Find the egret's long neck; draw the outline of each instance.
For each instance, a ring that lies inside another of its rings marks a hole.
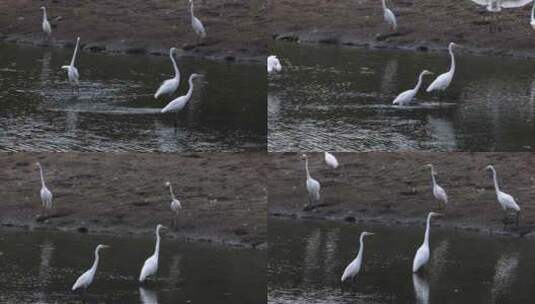
[[[532,22],[535,21],[535,0],[534,2],[531,13],[531,20]]]
[[[169,189],[172,200],[173,199],[175,198],[172,187],[172,185],[169,185]]]
[[[194,87],[193,81],[193,77],[190,77],[188,81],[189,85],[189,87],[188,91],[186,95],[187,99],[191,98]]]
[[[431,216],[429,215],[427,219],[426,229],[424,239],[424,244],[427,245],[429,244],[429,240],[430,226]]]
[[[382,0],[382,5],[384,11],[386,8],[386,0]]]
[[[170,58],[173,64],[174,69],[175,73],[175,78],[179,78],[180,76],[179,70],[176,62],[172,52],[170,52]]]
[[[497,178],[497,173],[495,169],[493,167],[492,169],[493,175],[493,179],[496,193],[500,192]]]
[[[71,60],[70,66],[73,67],[75,62],[76,57],[79,45],[79,41],[78,38],[76,44],[72,59]]]
[[[308,158],[305,158],[305,167],[307,179],[310,179],[310,176],[308,164]]]
[[[43,21],[46,21],[47,19],[46,7],[45,9],[44,7],[43,12]]]
[[[363,249],[364,243],[363,239],[364,237],[362,234],[360,237],[360,245],[359,250],[357,256],[357,258],[361,258],[363,253]]]
[[[436,182],[435,173],[433,168],[431,168],[431,172],[433,187],[436,187],[437,183]]]
[[[157,229],[156,234],[157,238],[156,242],[154,255],[157,256],[159,255],[160,243],[160,231],[161,230]]]
[[[98,266],[99,260],[99,249],[95,249],[95,259],[93,264],[91,268],[91,271],[95,272]]]
[[[419,76],[418,81],[414,89],[416,91],[418,91],[421,85],[423,79],[424,73],[422,72]]]
[[[449,51],[451,58],[450,72],[454,72],[455,70],[455,59],[452,47],[451,45],[449,48]]]
[[[191,1],[190,8],[191,17],[193,18],[194,16],[194,6],[193,1]]]
[[[44,178],[43,169],[40,165],[39,167],[40,171],[40,175],[42,186],[43,187],[45,187],[45,182]]]

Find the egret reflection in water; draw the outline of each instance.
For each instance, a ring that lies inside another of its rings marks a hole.
[[[502,297],[508,297],[511,293],[511,287],[513,283],[516,278],[516,274],[519,262],[519,254],[515,252],[504,252],[497,261],[495,267],[495,272],[494,277],[492,281],[491,292],[491,303],[499,303],[503,300]]]
[[[416,304],[429,304],[430,292],[430,288],[429,283],[425,276],[417,273],[413,273],[412,275],[413,285],[414,290],[416,299]]]

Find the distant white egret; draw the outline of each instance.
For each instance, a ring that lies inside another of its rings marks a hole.
[[[36,164],[40,171],[40,175],[41,183],[42,185],[40,190],[40,194],[42,205],[45,210],[50,209],[53,207],[53,196],[50,190],[46,187],[45,182],[44,176],[43,169],[40,163],[36,161]]]
[[[355,277],[360,271],[362,264],[363,256],[364,238],[365,236],[374,235],[374,233],[366,232],[367,231],[360,233],[360,237],[359,241],[360,245],[358,253],[356,257],[345,269],[341,278],[341,282],[344,282],[346,279],[351,278],[349,279],[354,279]]]
[[[42,28],[43,32],[48,36],[50,36],[52,32],[51,26],[47,18],[47,16],[46,7],[42,6],[39,8],[43,11],[43,15]]]
[[[179,111],[183,109],[189,101],[191,98],[193,91],[194,87],[193,80],[203,75],[193,73],[195,74],[190,75],[188,82],[189,84],[189,88],[187,94],[182,96],[178,97],[167,104],[161,111],[161,113],[164,113],[174,111]]]
[[[324,154],[324,159],[326,163],[329,168],[334,169],[338,168],[339,164],[336,158],[333,154],[330,153],[325,151]]]
[[[427,92],[438,91],[444,91],[450,84],[453,78],[455,71],[455,59],[454,55],[453,50],[454,47],[459,46],[451,41],[448,48],[451,58],[451,62],[449,71],[440,75],[428,86],[427,91]]]
[[[448,203],[448,198],[446,192],[441,186],[437,184],[436,179],[436,172],[433,165],[429,164],[425,167],[429,167],[431,171],[432,183],[432,189],[434,197],[441,202],[446,206]],[[441,207],[440,203],[438,207]]]
[[[166,185],[169,189],[171,197],[171,201],[170,206],[171,211],[174,212],[175,216],[173,218],[173,223],[172,221],[173,227],[174,227],[176,223],[176,218],[179,214],[179,212],[182,208],[180,201],[175,197],[171,183],[168,181],[167,180]]]
[[[491,170],[493,174],[493,178],[495,190],[496,191],[497,199],[503,210],[507,212],[507,211],[511,210],[515,212],[516,213],[516,217],[517,223],[518,225],[520,211],[520,207],[512,196],[504,192],[500,191],[499,185],[498,184],[497,173],[495,168],[491,165],[490,165],[486,167],[487,170]]]
[[[430,222],[432,217],[441,215],[440,213],[430,212],[427,217],[426,229],[423,243],[417,251],[413,261],[413,265],[412,270],[414,273],[418,272],[421,268],[427,264],[430,258],[429,238],[430,230]]]
[[[191,22],[192,27],[196,35],[198,36],[197,43],[198,45],[199,39],[204,39],[206,36],[206,31],[202,23],[194,14],[194,5],[193,0],[190,0],[190,4]]]
[[[397,22],[396,18],[394,14],[386,5],[386,0],[382,0],[382,4],[384,15],[384,20],[391,26],[393,30],[396,30],[397,28]]]
[[[306,179],[306,188],[308,192],[309,202],[309,206],[313,206],[314,202],[318,202],[320,199],[320,184],[316,179],[312,178],[309,171],[308,160],[308,156],[305,154],[303,154],[302,157],[305,161]]]
[[[508,8],[516,8],[524,6],[528,4],[534,0],[470,0],[478,5],[485,6],[487,11],[492,12],[500,12],[503,8],[507,9]]]
[[[394,105],[400,105],[402,106],[409,105],[418,92],[421,85],[422,84],[423,76],[428,75],[432,75],[433,73],[429,71],[425,70],[424,69],[419,76],[418,81],[416,85],[413,89],[405,91],[398,95],[393,102]]]
[[[173,65],[174,70],[175,74],[174,78],[168,79],[163,82],[158,89],[154,95],[155,100],[156,99],[161,95],[171,95],[176,91],[179,86],[180,82],[180,73],[177,64],[175,60],[174,55],[176,51],[176,48],[172,47],[169,52],[169,56]]]
[[[79,74],[78,70],[75,66],[74,63],[75,65],[76,56],[78,51],[80,39],[80,37],[77,37],[77,40],[73,55],[71,60],[70,65],[66,65],[62,66],[62,69],[66,69],[67,70],[69,82],[73,85],[78,85],[79,83]]]
[[[271,55],[267,57],[267,72],[270,74],[274,73],[279,72],[282,70],[282,67],[280,62],[276,55]]]
[[[535,1],[533,1],[533,6],[531,12],[531,17],[530,24],[534,30],[535,28]]]
[[[77,279],[72,288],[72,292],[80,288],[86,289],[92,284],[98,266],[99,260],[99,253],[100,249],[107,248],[111,247],[109,246],[100,244],[96,247],[95,252],[94,251],[95,257],[94,262],[91,268],[85,272]]]
[[[158,269],[159,256],[160,246],[160,230],[166,227],[158,223],[156,230],[156,243],[155,247],[154,254],[148,258],[146,260],[142,268],[139,278],[139,282],[143,282],[150,276],[155,275]]]

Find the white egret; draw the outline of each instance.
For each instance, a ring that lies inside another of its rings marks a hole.
[[[279,72],[282,70],[282,67],[280,62],[276,55],[271,55],[267,57],[267,72],[270,74],[274,73]]]
[[[174,227],[176,223],[176,218],[179,214],[179,212],[182,208],[180,201],[175,197],[171,183],[168,181],[167,180],[166,185],[169,189],[171,197],[171,201],[170,206],[171,211],[175,213],[175,215],[173,218],[172,224],[173,226]]]
[[[189,88],[187,94],[182,96],[178,97],[167,104],[161,111],[161,113],[164,113],[174,111],[179,111],[183,109],[189,101],[191,98],[193,91],[194,87],[193,80],[203,75],[192,73],[194,74],[191,74],[188,81],[189,85]]]
[[[173,65],[174,70],[175,74],[174,78],[168,79],[163,82],[158,89],[154,95],[155,100],[156,99],[162,95],[171,95],[176,91],[179,86],[180,82],[180,73],[177,64],[175,60],[174,55],[176,51],[176,48],[172,47],[169,52],[169,56]]]
[[[160,230],[166,227],[158,223],[156,230],[156,243],[155,247],[154,254],[148,258],[146,260],[141,270],[141,272],[139,278],[139,282],[143,282],[150,276],[155,275],[158,269],[159,254],[160,248]]]
[[[194,14],[194,5],[193,0],[190,0],[190,4],[191,22],[192,27],[196,35],[198,36],[197,43],[198,45],[199,39],[204,39],[206,36],[206,31],[202,23]]]
[[[534,0],[531,12],[531,17],[530,24],[534,30],[535,28],[535,2]]]
[[[515,212],[516,213],[516,217],[517,223],[518,225],[519,220],[520,208],[513,197],[510,195],[506,193],[501,191],[498,184],[497,173],[495,168],[491,165],[490,165],[486,167],[487,170],[491,170],[493,174],[493,178],[495,190],[496,191],[497,199],[503,210],[507,212],[507,211],[511,210]]]
[[[450,84],[453,78],[455,71],[455,59],[454,55],[453,50],[454,47],[459,46],[453,42],[451,42],[448,48],[451,59],[451,62],[449,71],[438,76],[428,87],[426,91],[428,92],[437,91],[444,91]]]
[[[399,105],[404,106],[409,105],[412,101],[412,100],[416,95],[422,83],[423,77],[423,76],[428,75],[432,75],[433,73],[429,71],[425,70],[424,69],[419,76],[418,81],[416,85],[413,89],[405,91],[398,95],[393,102],[394,105]]]
[[[330,153],[325,151],[324,154],[324,158],[326,163],[329,168],[334,169],[338,168],[339,164],[336,158],[333,154]]]
[[[374,233],[366,232],[367,231],[360,233],[360,237],[359,241],[360,245],[358,253],[356,257],[345,269],[341,278],[341,282],[344,282],[346,279],[351,278],[349,279],[354,279],[355,277],[360,271],[362,264],[363,257],[364,237],[371,235],[374,235]]]
[[[320,184],[316,179],[312,178],[309,171],[308,162],[308,156],[305,154],[303,154],[302,157],[305,161],[306,179],[306,188],[308,192],[309,201],[309,205],[307,206],[311,206],[316,202],[320,200]]]
[[[421,268],[427,264],[430,258],[429,238],[430,230],[430,221],[433,216],[439,216],[442,214],[433,212],[429,212],[427,218],[426,229],[423,243],[417,251],[413,261],[413,265],[412,269],[413,273],[418,272]]]
[[[90,286],[94,279],[95,274],[98,266],[99,260],[99,252],[100,250],[105,248],[109,248],[110,246],[100,244],[96,247],[95,252],[94,251],[95,257],[94,262],[91,268],[85,272],[77,279],[72,288],[72,292],[80,288],[86,289]]]
[[[382,5],[384,14],[384,18],[385,22],[389,24],[392,28],[394,30],[398,29],[397,28],[397,22],[396,18],[394,14],[386,5],[386,0],[382,0]]]
[[[42,30],[47,36],[51,36],[52,31],[51,26],[47,18],[47,16],[46,7],[42,6],[40,8],[43,12]]]
[[[516,8],[524,6],[528,4],[534,0],[470,0],[478,5],[485,6],[487,11],[492,12],[500,12],[503,8],[507,9],[508,8]]]
[[[77,40],[73,55],[71,60],[70,65],[66,65],[62,66],[62,69],[66,69],[67,71],[69,82],[73,85],[78,85],[79,83],[79,74],[78,70],[75,66],[74,63],[75,65],[76,56],[78,51],[80,39],[80,37],[77,37]]]
[[[45,211],[52,208],[53,206],[53,196],[51,191],[46,187],[45,182],[44,176],[43,169],[40,163],[36,161],[36,164],[40,171],[40,175],[41,183],[42,185],[40,190],[40,194],[42,205],[45,210]]]
[[[427,164],[426,167],[429,167],[431,171],[432,183],[432,188],[433,194],[436,199],[441,202],[446,206],[448,203],[448,198],[446,192],[441,186],[437,184],[436,180],[436,176],[437,174],[432,164]],[[441,207],[440,203],[438,207]]]

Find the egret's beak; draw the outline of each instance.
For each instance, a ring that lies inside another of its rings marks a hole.
[[[111,246],[109,245],[103,245],[102,248],[111,248]]]
[[[445,214],[439,213],[434,213],[434,215],[439,217],[444,215]]]

